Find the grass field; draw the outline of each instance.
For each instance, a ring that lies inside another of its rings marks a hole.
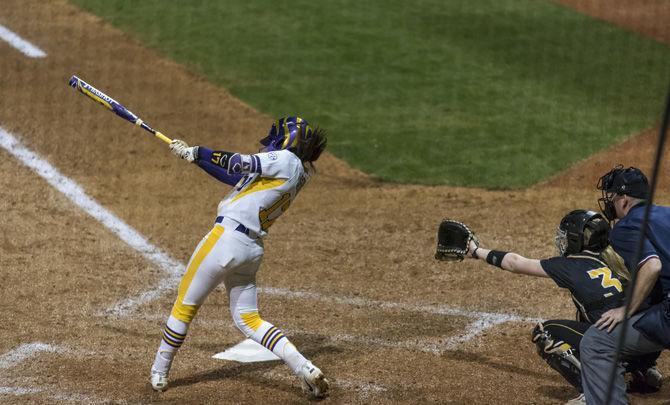
[[[300,0],[288,2],[254,1],[71,0],[85,9],[99,15],[158,50],[222,86],[257,109],[275,117],[298,112],[331,131],[330,151],[357,168],[393,182],[478,186],[490,188],[517,188],[529,186],[613,143],[653,125],[660,115],[667,77],[670,48],[543,0],[422,1],[413,3],[376,0],[362,3],[350,0],[319,2]]]

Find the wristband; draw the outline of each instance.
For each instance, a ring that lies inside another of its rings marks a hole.
[[[489,264],[502,268],[502,263],[504,256],[509,253],[507,252],[491,250],[487,256],[485,261]]]

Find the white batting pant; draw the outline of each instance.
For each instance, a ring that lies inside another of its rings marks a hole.
[[[252,239],[244,233],[237,231],[238,223],[224,218],[222,222],[216,225],[200,242],[191,257],[179,286],[178,295],[164,330],[162,339],[152,369],[164,373],[169,372],[174,356],[185,340],[188,327],[207,297],[222,281],[225,285],[228,293],[230,311],[236,325],[244,334],[273,352],[282,359],[297,373],[306,360],[278,328],[260,318],[257,305],[257,297],[256,274],[261,264],[263,253],[263,247],[261,239]]]
[[[257,301],[255,277],[261,263],[263,254],[263,246],[260,239],[252,239],[243,233],[236,230],[237,222],[223,218],[222,224],[217,224],[200,242],[190,259],[185,273],[180,283],[178,295],[172,310],[172,316],[186,323],[190,323],[200,307],[213,289],[223,282],[229,294],[231,312],[236,323],[240,317],[239,313],[257,312]]]

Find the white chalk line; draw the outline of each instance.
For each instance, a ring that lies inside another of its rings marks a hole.
[[[4,40],[13,47],[18,50],[26,56],[32,58],[43,58],[47,56],[45,52],[38,47],[26,40],[21,37],[17,34],[0,24],[0,39]]]
[[[18,396],[36,394],[43,392],[43,389],[30,388],[16,387],[4,387],[0,386],[0,395],[9,395]]]
[[[147,240],[144,236],[86,194],[82,187],[69,178],[63,175],[45,159],[22,145],[20,141],[6,130],[0,127],[0,147],[4,149],[41,177],[78,207],[98,221],[125,243],[141,254],[148,261],[155,264],[169,276],[159,282],[158,288],[141,293],[137,296],[125,299],[114,305],[108,312],[121,316],[126,315],[140,305],[151,301],[159,297],[161,293],[172,288],[184,266]]]
[[[72,202],[98,221],[128,245],[137,251],[146,259],[155,264],[169,276],[160,281],[158,287],[141,293],[137,296],[124,299],[105,312],[120,316],[126,316],[141,305],[160,297],[162,293],[173,288],[184,266],[154,245],[132,227],[88,196],[78,184],[62,174],[44,159],[21,144],[19,140],[0,126],[0,146],[18,159],[68,198]],[[472,338],[495,325],[505,322],[537,322],[537,319],[520,317],[516,315],[466,310],[449,306],[418,305],[383,301],[354,297],[335,296],[303,291],[294,291],[278,288],[267,287],[260,290],[263,294],[347,305],[362,306],[374,309],[398,310],[452,316],[462,316],[478,319],[467,327],[467,333],[451,340],[454,345]]]
[[[9,132],[0,127],[0,146],[17,158],[83,210],[97,220],[116,235],[124,242],[168,274],[168,278],[161,281],[157,288],[143,292],[134,297],[127,298],[114,305],[107,312],[121,316],[128,314],[140,305],[156,299],[164,292],[173,288],[185,266],[151,243],[142,235],[115,215],[88,196],[80,186],[69,178],[63,175],[43,158],[25,147]],[[525,318],[509,314],[483,312],[466,310],[449,306],[416,305],[366,299],[357,297],[345,297],[302,291],[295,291],[279,288],[266,287],[259,290],[263,293],[270,295],[304,299],[340,304],[426,313],[451,316],[463,316],[473,318],[491,318],[498,323],[507,322],[537,322],[535,318]],[[483,322],[482,327],[489,324]]]
[[[44,352],[51,353],[72,353],[73,351],[67,347],[57,346],[39,342],[33,342],[35,343],[23,344],[0,356],[0,369],[6,369],[17,366],[23,362],[39,355]],[[48,398],[56,399],[60,402],[87,403],[109,403],[110,401],[106,399],[95,398],[88,395],[73,393],[66,394],[57,392],[57,389],[43,385],[39,388],[29,387],[18,387],[0,386],[0,395],[9,395],[16,396],[40,394],[46,394]],[[357,380],[339,379],[332,385],[361,392],[366,398],[369,393],[377,393],[389,390],[381,385],[363,382]],[[268,378],[283,381],[290,381],[294,382],[295,378],[291,378],[274,370],[263,374]],[[115,401],[115,403],[125,403],[125,401]],[[0,379],[0,384],[2,384],[2,379]]]
[[[0,370],[5,370],[15,367],[44,353],[84,355],[90,358],[90,353],[79,352],[63,346],[57,346],[40,342],[34,342],[20,345],[0,356]],[[19,396],[40,394],[50,399],[56,400],[61,403],[110,403],[110,400],[96,398],[83,394],[59,392],[59,387],[43,385],[37,388],[31,387],[1,386],[5,382],[0,379],[0,395]],[[12,384],[17,383],[14,378]]]
[[[12,350],[0,356],[0,369],[7,369],[15,366],[32,357],[37,356],[40,352],[57,353],[63,353],[67,351],[65,348],[44,343],[38,342],[33,342],[35,343],[23,344],[18,346]]]
[[[478,334],[505,322],[504,320],[478,319],[466,326],[462,334],[450,337],[443,342],[437,342],[433,339],[417,338],[402,340],[394,340],[386,338],[376,338],[367,336],[337,333],[321,333],[309,330],[287,327],[281,327],[287,336],[295,335],[316,336],[332,343],[348,343],[363,344],[375,347],[386,347],[392,349],[412,350],[437,355],[441,355],[460,346],[470,340]],[[228,322],[224,320],[209,320],[198,318],[193,323],[199,327],[222,329],[224,328],[240,332],[233,324],[232,320]],[[165,321],[165,315],[159,314],[137,314],[133,318],[137,320],[156,321]]]
[[[0,396],[15,396],[38,395],[46,399],[53,401],[52,403],[89,404],[125,404],[128,402],[124,400],[111,400],[93,397],[89,395],[75,393],[67,394],[57,392],[59,388],[58,386],[50,385],[42,385],[40,388],[24,387],[0,386]]]
[[[332,295],[324,295],[319,293],[302,291],[294,291],[286,289],[269,287],[262,287],[258,290],[265,294],[292,298],[297,299],[305,299],[323,302],[352,306],[361,306],[371,308],[379,308],[387,310],[399,310],[409,312],[428,313],[436,315],[470,317],[471,318],[485,318],[500,319],[500,322],[534,322],[537,318],[531,318],[523,317],[511,314],[474,311],[448,306],[420,305],[367,299],[358,297],[352,297]]]

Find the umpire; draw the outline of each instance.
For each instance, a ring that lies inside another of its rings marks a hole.
[[[636,257],[649,187],[648,180],[642,171],[635,167],[625,168],[619,165],[600,178],[597,188],[603,192],[599,202],[603,214],[611,221],[618,220],[610,233],[610,244],[623,258],[631,273],[637,273],[636,287],[629,296],[629,316],[621,355],[624,359],[670,348],[670,207],[652,205],[643,247],[640,258]],[[625,315],[625,305],[608,311],[585,333],[580,345],[582,368],[582,382],[587,404],[605,404],[610,373],[614,361],[616,348],[623,329],[621,323]],[[611,404],[628,404],[623,374],[624,367],[619,362],[611,397]]]

